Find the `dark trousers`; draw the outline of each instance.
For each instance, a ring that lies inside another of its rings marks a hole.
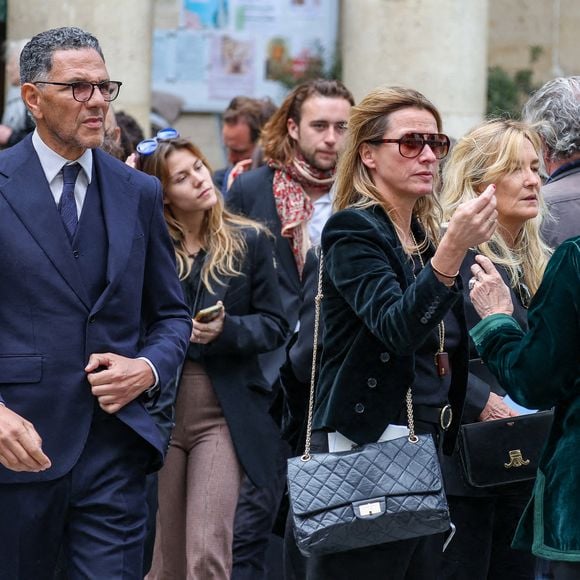
[[[551,564],[552,576],[554,580],[580,580],[580,562],[574,562],[552,561]]]
[[[0,580],[52,580],[59,569],[68,579],[137,580],[141,578],[146,516],[145,489],[145,471],[150,458],[149,446],[133,431],[116,418],[98,410],[95,415],[84,450],[71,472],[56,480],[23,484],[7,484],[0,486]]]
[[[157,473],[153,473],[147,476],[146,485],[147,523],[146,521],[146,536],[144,544],[143,571],[144,578],[151,569],[156,533],[156,520],[158,505],[158,477]]]
[[[233,567],[231,580],[265,580],[267,576],[267,570],[266,559],[272,530],[277,517],[278,511],[285,486],[287,448],[282,441],[278,461],[277,476],[266,486],[257,488],[246,476],[243,481],[237,506],[234,524],[233,555]]]
[[[451,519],[456,526],[456,534],[441,558],[442,562],[441,580],[533,580],[535,573],[535,559],[530,553],[510,548],[518,521],[528,500],[527,494],[519,495],[498,495],[491,497],[469,497],[449,496],[448,501],[450,509]]]
[[[442,548],[443,540],[443,533],[419,538],[393,542],[337,553],[321,556],[312,556],[307,559],[307,580],[351,580],[355,579],[368,580],[435,580],[437,576],[436,562]]]
[[[306,567],[307,559],[300,551],[295,540],[291,512],[289,512],[287,518],[284,539],[283,552],[284,580],[304,580],[306,577]]]

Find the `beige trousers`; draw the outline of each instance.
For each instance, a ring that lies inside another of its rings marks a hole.
[[[146,580],[229,580],[232,568],[232,543],[234,518],[243,472],[236,456],[226,421],[209,379],[201,365],[186,361],[176,403],[176,423],[165,464],[159,474],[159,505],[153,563]]]

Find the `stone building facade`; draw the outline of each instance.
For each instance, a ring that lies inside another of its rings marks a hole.
[[[447,132],[455,138],[481,120],[485,111],[488,66],[500,66],[509,73],[530,67],[536,85],[556,75],[580,74],[580,61],[577,57],[580,20],[580,4],[575,0],[340,0],[340,33],[343,79],[358,99],[378,84],[401,84],[411,86],[425,93],[442,111]],[[92,31],[101,41],[111,77],[123,81],[124,85],[115,106],[132,114],[147,128],[150,103],[152,29],[173,26],[178,17],[180,0],[102,0],[91,4],[78,0],[8,0],[6,35],[10,39],[24,38],[49,27],[74,24]],[[225,162],[219,140],[219,117],[214,114],[185,114],[176,121],[176,128],[199,144],[216,168]],[[530,51],[535,49],[536,61],[530,64]]]

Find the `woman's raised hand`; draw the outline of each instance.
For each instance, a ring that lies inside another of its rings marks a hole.
[[[459,205],[448,224],[447,230],[442,239],[431,261],[434,268],[440,272],[448,274],[443,277],[449,279],[453,278],[458,271],[467,252],[470,248],[489,240],[497,228],[497,216],[495,192],[495,185],[488,186],[482,194],[476,198],[463,203]],[[440,278],[441,282],[446,283],[444,279]]]
[[[495,192],[495,185],[491,184],[476,198],[463,203],[459,205],[450,220],[445,236],[449,236],[448,240],[458,247],[466,250],[489,240],[497,228],[497,216]]]

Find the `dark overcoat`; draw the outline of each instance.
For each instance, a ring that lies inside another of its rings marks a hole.
[[[247,252],[241,267],[241,276],[221,277],[221,283],[213,283],[213,293],[205,292],[197,310],[212,305],[221,300],[224,304],[226,314],[222,333],[213,341],[206,345],[191,343],[186,356],[193,361],[201,363],[208,374],[226,419],[237,455],[244,470],[256,486],[264,486],[275,476],[276,460],[279,453],[279,430],[269,413],[270,399],[270,386],[264,375],[257,355],[274,350],[284,343],[288,334],[288,326],[284,317],[275,268],[271,237],[264,233],[259,234],[249,227],[246,231]]]

